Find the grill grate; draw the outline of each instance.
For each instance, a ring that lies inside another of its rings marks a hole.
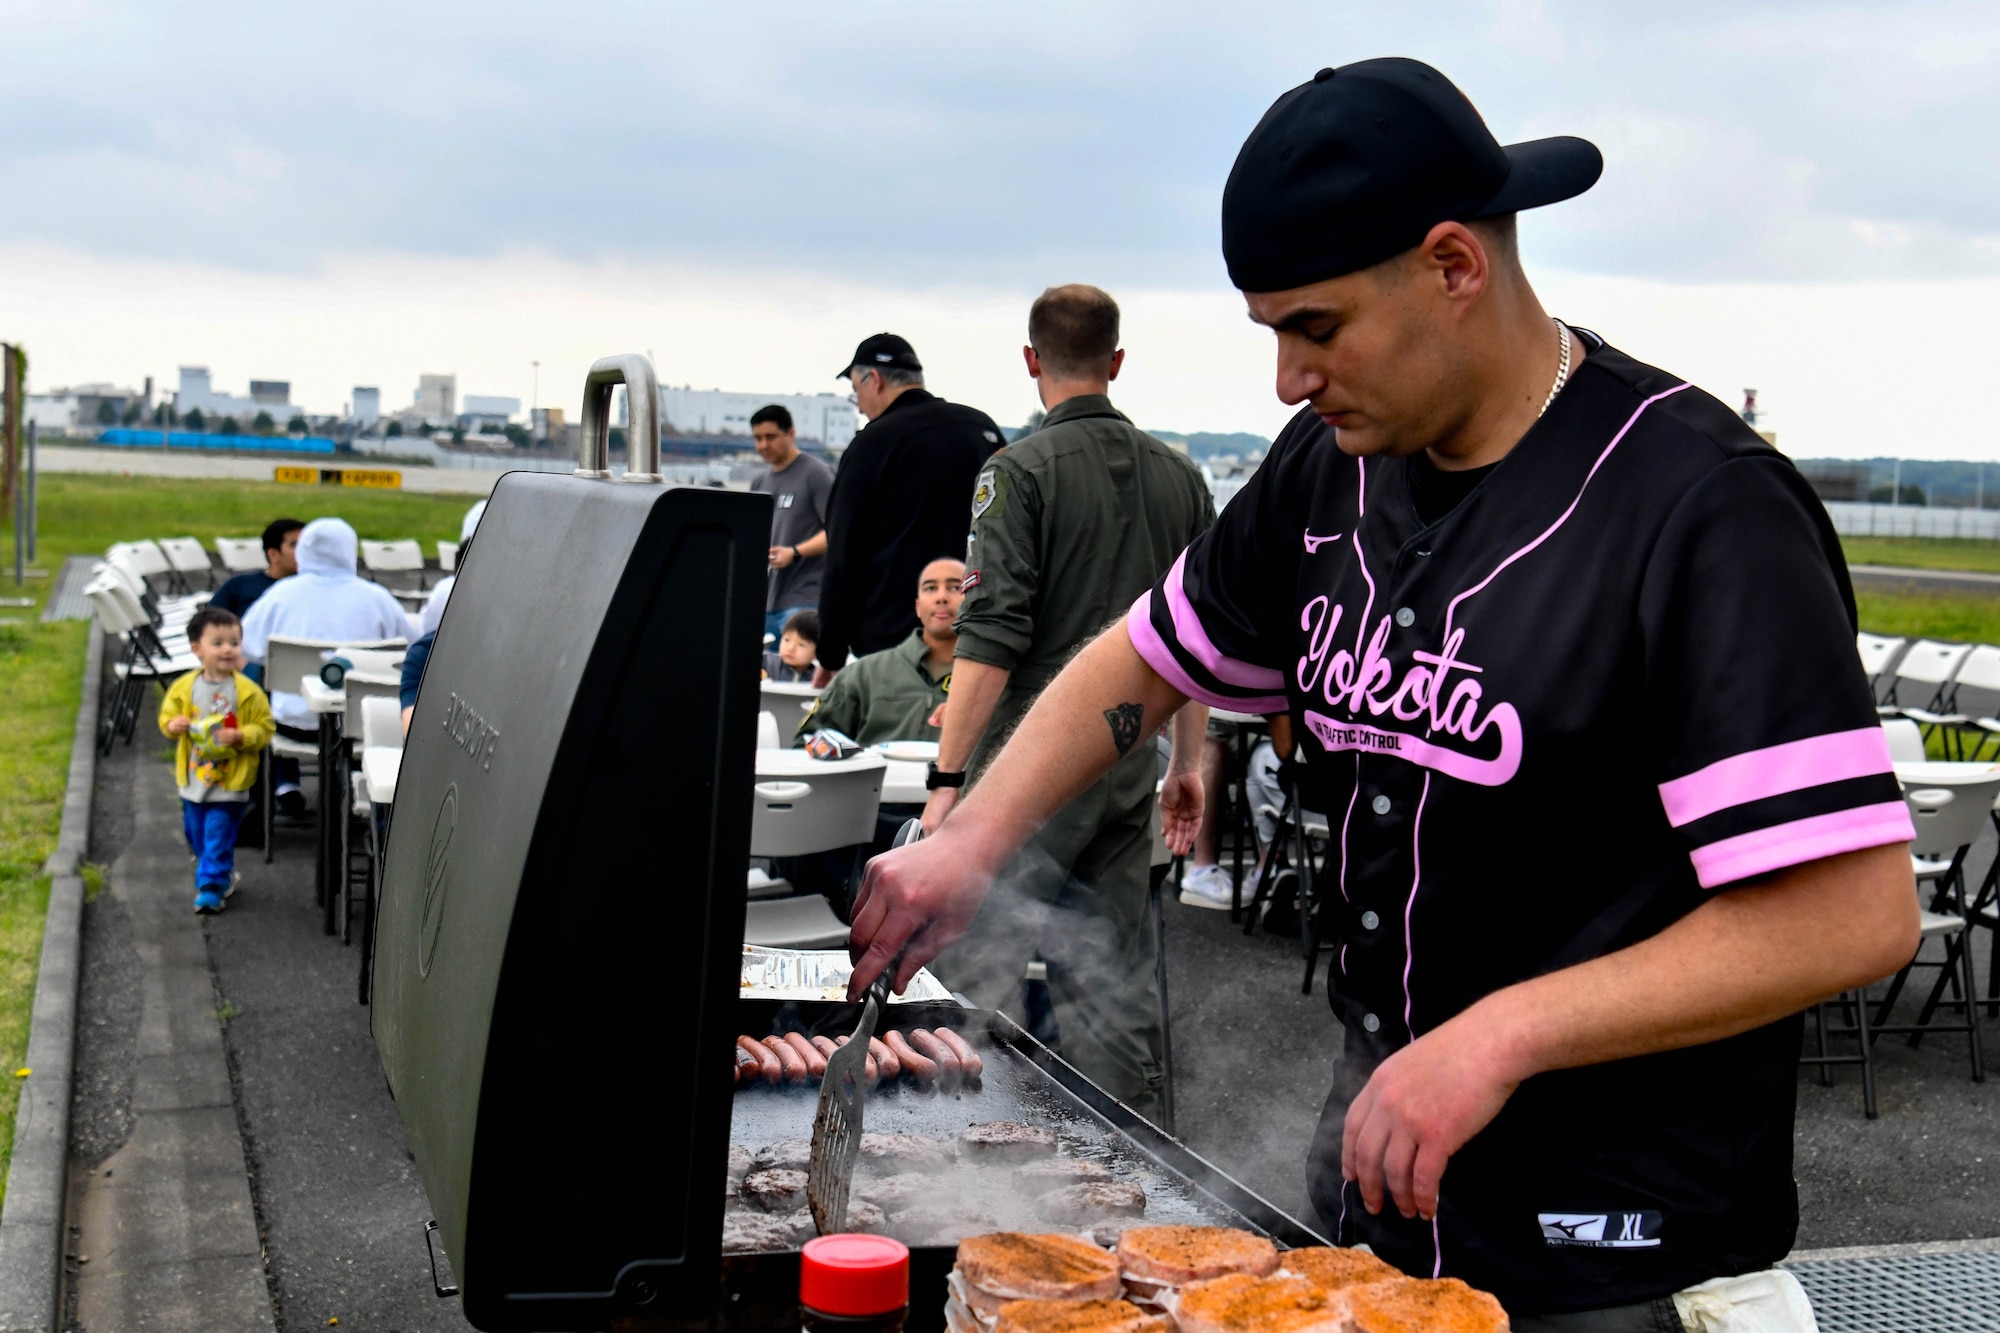
[[[2000,1251],[1792,1261],[1782,1266],[1796,1275],[1810,1298],[1821,1333],[2000,1333]]]

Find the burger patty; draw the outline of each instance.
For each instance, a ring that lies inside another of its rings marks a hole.
[[[741,1182],[740,1193],[743,1199],[768,1213],[785,1214],[792,1212],[803,1203],[809,1177],[805,1171],[791,1168],[771,1168],[752,1172]]]
[[[970,1158],[987,1163],[1006,1163],[1027,1162],[1054,1156],[1057,1146],[1057,1136],[1053,1129],[1011,1121],[975,1123],[961,1133],[959,1140],[962,1152]]]
[[[864,1132],[860,1140],[858,1166],[888,1174],[896,1174],[917,1170],[936,1170],[950,1165],[958,1156],[951,1141],[914,1134]]]
[[[793,1228],[789,1219],[758,1212],[735,1210],[726,1214],[723,1222],[721,1248],[723,1254],[784,1251],[793,1247]]]
[[[1142,1216],[1147,1202],[1144,1188],[1133,1182],[1110,1180],[1071,1185],[1053,1191],[1042,1199],[1041,1206],[1052,1221],[1074,1224],[1089,1223],[1116,1217]]]
[[[869,1182],[860,1187],[859,1196],[893,1215],[911,1208],[934,1202],[946,1195],[947,1185],[938,1177],[917,1173],[904,1173]]]
[[[732,1144],[727,1151],[728,1176],[733,1185],[740,1182],[755,1166],[753,1157],[747,1148]]]

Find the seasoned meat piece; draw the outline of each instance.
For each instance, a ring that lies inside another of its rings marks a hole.
[[[808,1139],[781,1140],[763,1148],[755,1156],[753,1169],[761,1170],[779,1167],[806,1170],[809,1166],[811,1145]]]
[[[955,1160],[956,1154],[951,1141],[904,1133],[864,1132],[860,1140],[858,1165],[882,1174],[894,1174],[916,1170],[935,1170],[949,1165]]]
[[[1100,1163],[1067,1157],[1051,1157],[1031,1162],[1015,1170],[1012,1174],[1024,1179],[1034,1181],[1046,1180],[1056,1184],[1081,1183],[1113,1180],[1115,1175],[1110,1168]]]
[[[728,1176],[733,1183],[739,1183],[754,1167],[754,1159],[749,1150],[733,1143],[727,1150]]]
[[[903,1173],[868,1182],[859,1187],[859,1195],[893,1216],[912,1207],[935,1203],[950,1196],[951,1187],[948,1181],[939,1177],[918,1173]]]
[[[1040,1204],[1051,1220],[1072,1224],[1095,1223],[1113,1218],[1138,1216],[1144,1214],[1146,1198],[1143,1188],[1136,1183],[1112,1180],[1092,1182],[1063,1187],[1044,1197]]]
[[[750,1211],[732,1211],[725,1215],[722,1232],[721,1250],[724,1254],[785,1251],[793,1248],[793,1228],[788,1219]]]
[[[1058,1138],[1052,1129],[1018,1122],[1000,1121],[974,1124],[961,1133],[959,1140],[964,1156],[985,1164],[1026,1162],[1054,1156]]]
[[[806,1171],[787,1168],[772,1168],[751,1172],[740,1185],[740,1194],[743,1199],[768,1213],[785,1214],[792,1212],[803,1202],[808,1179]]]

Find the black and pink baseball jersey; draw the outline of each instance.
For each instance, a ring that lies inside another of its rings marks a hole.
[[[1855,610],[1842,556],[1824,510],[1794,468],[1713,397],[1581,333],[1589,354],[1544,416],[1459,504],[1427,525],[1412,502],[1413,461],[1348,457],[1310,410],[1293,419],[1249,484],[1126,618],[1131,642],[1171,684],[1213,707],[1292,715],[1304,759],[1305,803],[1327,815],[1332,844],[1326,867],[1338,946],[1332,994],[1349,1053],[1309,1163],[1312,1203],[1343,1244],[1366,1242],[1410,1272],[1459,1275],[1521,1313],[1638,1303],[1715,1276],[1767,1267],[1789,1251],[1797,1222],[1791,1166],[1798,1018],[1705,1046],[1533,1078],[1447,1168],[1437,1224],[1367,1214],[1339,1174],[1341,1117],[1371,1064],[1501,987],[1620,948],[1656,933],[1715,893],[1793,865],[1914,836],[1854,645]]]

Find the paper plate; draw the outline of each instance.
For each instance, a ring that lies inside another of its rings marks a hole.
[[[893,761],[926,763],[935,761],[939,752],[938,743],[933,741],[891,741],[880,743],[873,748],[885,758]]]

